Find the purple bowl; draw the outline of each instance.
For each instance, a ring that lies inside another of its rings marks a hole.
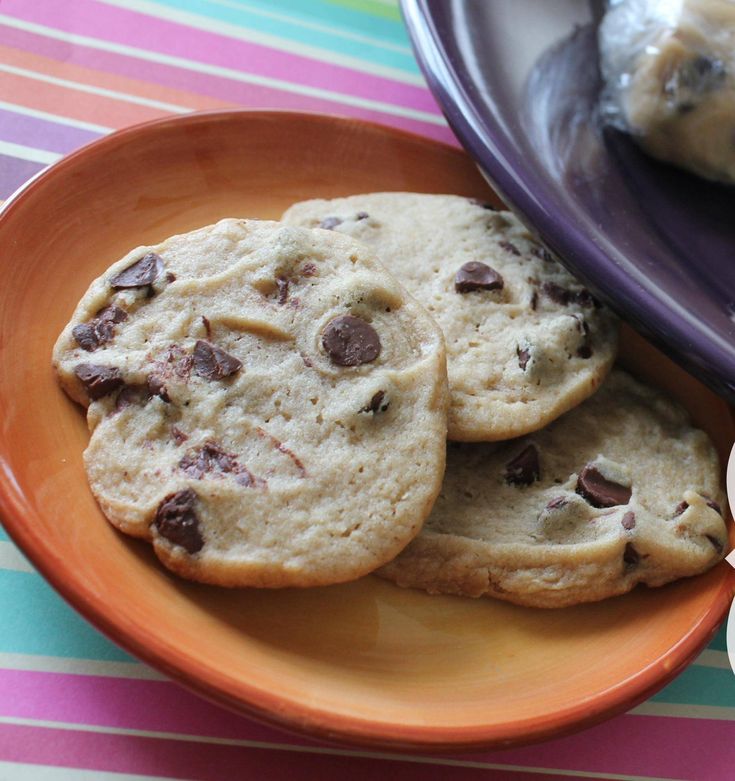
[[[724,397],[735,403],[735,189],[714,184],[648,158],[623,134],[602,129],[595,113],[599,88],[594,10],[582,0],[542,3],[537,0],[402,0],[402,8],[420,65],[453,130],[501,196],[579,278],[635,328]]]

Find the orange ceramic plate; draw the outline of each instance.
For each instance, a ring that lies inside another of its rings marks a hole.
[[[350,584],[310,590],[222,590],[183,582],[162,569],[144,543],[125,538],[106,523],[87,487],[80,457],[88,438],[83,412],[57,388],[49,361],[53,342],[91,280],[129,249],[230,216],[275,218],[294,200],[380,190],[443,192],[493,199],[470,159],[458,150],[389,129],[350,120],[275,112],[226,112],[163,120],[114,134],[60,161],[14,198],[0,216],[0,314],[2,441],[0,445],[0,511],[8,531],[36,566],[81,613],[125,648],[199,693],[242,712],[316,735],[396,748],[453,749],[529,742],[587,725],[633,705],[666,683],[709,641],[730,602],[735,577],[726,563],[701,577],[595,604],[557,611],[526,609],[495,601],[428,596],[370,577]],[[624,335],[625,362],[678,396],[717,443],[724,465],[735,431],[729,407],[627,330]]]

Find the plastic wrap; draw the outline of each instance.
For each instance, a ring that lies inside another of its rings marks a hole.
[[[604,86],[600,106],[603,121],[631,134],[649,154],[711,179],[735,184],[735,0],[612,0],[599,28],[599,45]]]

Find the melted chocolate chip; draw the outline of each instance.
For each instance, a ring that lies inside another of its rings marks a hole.
[[[705,498],[707,506],[715,510],[718,514],[722,515],[722,510],[721,506],[717,502],[706,496],[702,496]],[[677,517],[683,513],[689,506],[687,502],[683,500],[676,507],[674,511],[673,517]]]
[[[623,516],[621,520],[622,527],[626,530],[632,530],[636,524],[636,520],[635,513],[631,511],[627,511]]]
[[[370,362],[377,358],[381,350],[381,343],[377,332],[370,324],[360,318],[350,315],[342,315],[331,320],[326,326],[322,335],[322,345],[333,363],[342,366],[355,366]]]
[[[567,505],[568,503],[567,499],[563,496],[559,496],[549,501],[546,505],[545,509],[551,511],[555,510],[560,509]]]
[[[357,221],[361,221],[369,218],[369,214],[367,212],[363,211],[359,211],[355,216],[355,220]]]
[[[115,390],[123,385],[123,379],[119,369],[114,367],[85,363],[77,365],[74,369],[74,373],[84,386],[90,399],[95,400],[100,398]]]
[[[151,373],[147,379],[147,388],[151,396],[158,396],[165,402],[169,403],[171,400],[167,392],[165,384],[165,377],[157,373]]]
[[[315,276],[317,273],[317,268],[315,264],[311,263],[305,263],[301,270],[301,275],[308,277]]]
[[[674,518],[682,514],[690,505],[685,501],[681,501],[676,507],[673,514]]]
[[[237,470],[237,462],[234,456],[226,452],[216,442],[206,442],[200,447],[187,452],[177,465],[189,476],[200,480],[205,474],[216,472],[227,474]]]
[[[587,344],[586,344],[579,347],[577,351],[577,357],[584,359],[588,359],[592,356],[593,352],[591,347]]]
[[[516,256],[521,256],[521,253],[516,246],[512,242],[508,241],[500,241],[499,246],[504,250]]]
[[[87,351],[93,351],[113,338],[115,325],[126,320],[129,315],[123,310],[113,304],[100,310],[94,318],[87,323],[76,325],[71,333],[81,348]]]
[[[155,516],[155,525],[160,535],[176,545],[183,547],[190,555],[200,551],[204,545],[204,541],[199,530],[199,521],[194,510],[194,506],[197,499],[196,493],[189,488],[169,495],[160,503]]]
[[[718,554],[722,554],[724,547],[721,541],[712,535],[706,534],[705,536],[709,541],[715,549]]]
[[[289,280],[283,277],[277,277],[276,281],[278,292],[278,296],[277,298],[278,304],[282,305],[285,304],[288,298],[289,284]]]
[[[208,380],[219,380],[238,372],[242,366],[242,362],[215,345],[203,340],[196,340],[193,356],[193,366],[196,374]]]
[[[504,281],[501,275],[492,268],[484,263],[477,261],[471,261],[462,265],[455,275],[455,291],[459,293],[465,293],[482,290],[497,290],[502,289],[504,285]]]
[[[721,506],[717,502],[713,500],[708,497],[705,497],[707,506],[713,509],[722,516],[722,511]]]
[[[383,403],[385,392],[380,390],[374,394],[369,403],[359,411],[366,413],[371,412],[374,414],[380,411],[386,411],[389,406],[389,402]]]
[[[330,216],[323,219],[320,223],[318,227],[328,230],[332,230],[343,222],[341,218],[333,216]]]
[[[531,297],[530,302],[530,306],[533,311],[537,310],[538,300],[538,292],[534,291]]]
[[[212,333],[211,324],[208,318],[202,315],[201,317],[203,325],[206,331],[207,339],[211,339]]]
[[[524,348],[523,349],[519,346],[517,346],[517,354],[519,366],[524,372],[530,359],[531,355],[529,350]]]
[[[624,568],[626,572],[629,571],[637,566],[640,560],[640,556],[638,552],[635,548],[632,543],[626,543],[623,555]]]
[[[525,449],[520,452],[516,457],[506,464],[504,475],[506,483],[516,485],[530,485],[535,481],[540,479],[540,468],[538,452],[534,445],[528,445]]]
[[[120,391],[116,399],[115,410],[119,411],[133,405],[147,402],[151,396],[148,388],[143,385],[124,385]]]
[[[109,280],[110,286],[114,289],[126,289],[149,286],[156,280],[163,270],[163,263],[160,257],[154,253],[149,253],[119,273]]]
[[[576,492],[582,496],[592,506],[600,508],[627,504],[631,497],[632,492],[630,488],[606,479],[593,464],[587,464],[579,474],[576,488]]]

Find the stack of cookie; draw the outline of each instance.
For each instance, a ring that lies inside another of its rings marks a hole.
[[[92,437],[84,457],[91,488],[107,518],[121,531],[150,540],[163,564],[184,577],[225,586],[306,586],[342,582],[375,571],[399,584],[444,593],[495,597],[534,606],[562,606],[621,594],[640,582],[655,585],[704,571],[721,559],[727,543],[717,457],[706,435],[690,426],[682,409],[612,366],[618,345],[616,320],[509,214],[461,197],[386,193],[296,204],[277,222],[230,220],[130,253],[91,285],[57,343],[53,358],[63,389],[87,408]]]

